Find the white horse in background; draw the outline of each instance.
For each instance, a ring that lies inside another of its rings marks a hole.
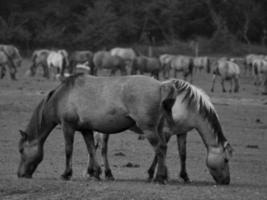
[[[67,61],[65,53],[63,51],[59,50],[60,51],[50,51],[50,52],[47,58],[47,65],[49,70],[54,78],[54,79],[58,79],[56,78],[64,75],[64,70],[66,67],[68,61]]]
[[[230,81],[230,87],[229,92],[232,92],[232,88],[233,82],[234,80],[235,85],[234,92],[238,92],[239,90],[239,86],[240,70],[239,66],[235,63],[224,59],[219,59],[217,62],[216,67],[213,71],[213,77],[211,91],[214,92],[214,87],[217,75],[218,76],[220,76],[221,80],[222,91],[225,92],[226,92],[225,86],[224,85],[224,81]]]

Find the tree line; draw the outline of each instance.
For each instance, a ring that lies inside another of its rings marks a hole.
[[[204,38],[210,41],[213,45],[227,48],[234,41],[245,43],[250,45],[255,43],[265,45],[267,34],[267,1],[263,0],[74,0],[9,0],[7,1],[0,1],[0,42],[16,44],[21,47],[31,49],[41,47],[54,47],[93,49],[107,48],[116,45],[151,44],[155,45],[168,44],[174,41],[180,41],[197,40],[200,38]]]

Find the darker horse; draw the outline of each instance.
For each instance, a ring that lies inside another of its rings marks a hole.
[[[140,56],[139,56],[135,58],[132,65],[131,74],[137,74],[138,70],[140,73],[140,74],[149,73],[154,77],[157,79],[159,79],[159,75],[161,68],[161,64],[159,59],[154,57]]]
[[[90,76],[78,74],[64,80],[57,88],[52,91],[42,100],[34,111],[30,121],[25,131],[21,131],[22,136],[19,145],[19,150],[21,154],[21,160],[18,171],[18,177],[31,177],[37,166],[41,161],[43,157],[43,145],[50,132],[54,129],[57,124],[61,124],[65,138],[66,152],[66,168],[62,176],[65,179],[69,179],[72,174],[71,162],[72,157],[74,133],[76,131],[80,131],[84,138],[91,158],[87,172],[99,178],[100,168],[95,158],[95,150],[93,134],[94,130],[109,134],[121,132],[128,129],[134,130],[139,133],[146,134],[158,134],[161,139],[161,124],[165,109],[162,105],[170,96],[171,89],[152,78],[144,76],[101,77]],[[166,171],[164,158],[166,149],[163,143],[157,150],[159,156],[159,160],[163,162],[159,164],[157,180],[162,182],[166,176]],[[163,137],[162,143],[165,142]]]
[[[0,51],[2,51],[5,55],[3,56],[2,54],[2,57],[7,57],[8,61],[8,63],[7,65],[3,65],[2,63],[1,72],[1,78],[3,78],[5,76],[6,70],[5,66],[8,66],[9,68],[10,75],[12,80],[16,80],[16,78],[17,68],[21,66],[22,59],[18,49],[15,46],[11,45],[0,45]]]
[[[47,62],[47,58],[50,52],[50,50],[46,49],[42,49],[40,50],[35,50],[32,55],[32,63],[29,70],[29,75],[31,76],[35,76],[36,72],[38,66],[41,66],[43,70],[43,77],[48,78],[49,78],[50,74],[49,75],[49,70]]]
[[[83,64],[87,62],[89,67],[90,67],[90,73],[93,74],[94,70],[93,57],[94,53],[88,50],[83,50],[85,51],[75,51],[71,53],[69,60],[70,63],[68,68],[68,72],[69,74],[73,74],[76,73],[76,66],[79,64]]]
[[[115,56],[111,55],[111,53],[107,51],[99,51],[95,53],[93,58],[94,70],[92,70],[94,75],[97,75],[97,71],[101,69],[106,69],[111,70],[111,71],[110,75],[114,75],[118,69],[121,73],[121,75],[125,75],[127,74],[126,65],[126,61],[122,58],[119,56]]]

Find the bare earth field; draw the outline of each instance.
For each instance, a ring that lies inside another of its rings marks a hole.
[[[103,180],[97,181],[84,178],[82,174],[87,165],[87,154],[85,145],[80,134],[76,133],[73,160],[74,175],[71,181],[63,181],[59,178],[64,169],[65,160],[63,135],[60,126],[56,128],[47,139],[44,150],[45,154],[44,159],[39,166],[32,179],[17,179],[16,174],[19,161],[19,154],[17,146],[20,136],[18,130],[24,129],[37,103],[48,91],[56,86],[59,82],[44,80],[39,73],[35,78],[28,78],[24,75],[30,63],[25,60],[19,70],[18,81],[12,82],[8,76],[0,82],[0,199],[50,199],[54,200],[63,199],[109,199],[113,200],[132,199],[156,200],[165,199],[186,199],[190,200],[197,199],[223,199],[230,200],[247,199],[260,200],[267,199],[267,96],[259,95],[252,83],[252,78],[241,76],[241,91],[237,94],[222,93],[218,80],[214,93],[210,93],[211,81],[211,75],[203,73],[196,76],[194,83],[208,92],[219,114],[226,138],[230,141],[234,149],[234,155],[230,162],[231,176],[231,184],[227,186],[216,186],[205,165],[206,150],[197,132],[193,131],[188,135],[187,166],[192,183],[184,184],[178,177],[180,168],[175,137],[169,142],[167,163],[169,168],[170,181],[165,185],[146,182],[147,174],[146,172],[153,158],[153,151],[147,141],[137,139],[137,135],[129,131],[124,134],[111,135],[109,152],[111,165],[116,180],[111,182]],[[126,167],[130,162],[137,167]],[[117,153],[123,154],[119,157]]]

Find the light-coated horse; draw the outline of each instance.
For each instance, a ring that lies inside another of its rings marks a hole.
[[[112,56],[109,51],[99,51],[95,53],[93,57],[94,70],[93,74],[96,75],[97,75],[97,71],[101,69],[107,69],[111,71],[110,75],[115,75],[116,71],[120,70],[122,76],[127,74],[126,65],[126,61],[122,58],[119,56]]]
[[[187,134],[190,130],[195,129],[200,133],[208,152],[207,163],[211,174],[217,183],[227,183],[229,180],[222,182],[218,179],[216,170],[212,167],[218,168],[219,165],[223,165],[224,159],[228,160],[231,155],[233,150],[223,134],[217,113],[208,96],[200,89],[188,83],[181,80],[172,80],[164,82],[166,83],[173,82],[176,88],[178,93],[180,92],[181,97],[177,97],[172,109],[173,125],[168,125],[165,120],[163,130],[165,134],[166,140],[168,142],[171,136],[176,135],[177,142],[180,159],[180,172],[179,176],[186,182],[190,182],[190,180],[186,168],[186,140]],[[110,180],[114,180],[109,163],[107,154],[109,135],[97,132],[95,135],[96,147],[100,147],[105,169],[105,177]],[[149,180],[153,179],[155,168],[158,162],[156,154],[155,155],[151,165],[148,170]],[[209,151],[211,143],[212,139],[205,139],[208,135],[212,135],[212,137],[216,137],[219,142],[222,146],[216,149],[217,143],[213,150]],[[155,147],[159,140],[152,134],[146,136],[151,145]],[[217,153],[222,153],[225,149],[226,155],[222,158],[217,157]],[[175,110],[179,110],[179,112],[175,112]]]
[[[207,165],[211,174],[217,183],[222,184],[230,184],[230,178],[229,165],[228,161],[231,147],[224,136],[222,130],[216,111],[205,94],[198,89],[182,81],[176,80],[161,82],[146,76],[97,77],[93,76],[77,74],[64,80],[58,87],[51,91],[43,98],[34,111],[25,131],[21,131],[21,138],[19,144],[19,150],[21,159],[17,173],[18,177],[23,177],[30,178],[43,158],[43,146],[50,132],[54,129],[57,124],[61,124],[64,134],[66,149],[66,168],[61,178],[70,179],[72,175],[72,158],[74,134],[76,130],[81,132],[86,143],[90,158],[87,173],[99,179],[101,169],[96,158],[95,145],[93,131],[97,131],[107,134],[118,133],[128,129],[152,139],[151,143],[154,147],[157,158],[157,174],[155,180],[164,183],[167,178],[166,156],[167,148],[167,136],[162,130],[165,122],[169,125],[173,133],[183,135],[188,131],[195,127],[199,132],[207,149]],[[151,138],[157,138],[155,141]]]
[[[224,85],[224,81],[230,81],[230,87],[229,92],[232,92],[233,80],[234,82],[234,92],[238,92],[239,90],[239,86],[240,70],[239,66],[235,63],[227,60],[225,59],[219,59],[216,64],[214,69],[213,72],[212,84],[211,91],[214,92],[214,88],[216,80],[217,77],[219,76],[221,80],[222,91],[225,92],[226,92],[225,86]]]
[[[50,50],[46,49],[38,49],[40,50],[35,50],[32,54],[32,58],[31,56],[32,63],[30,67],[28,72],[27,73],[31,76],[35,76],[38,66],[41,66],[43,70],[43,77],[49,78],[49,76],[50,76],[48,67],[47,62],[47,58],[50,52]]]
[[[208,74],[209,72],[210,74],[211,66],[211,62],[209,58],[210,57],[204,56],[200,56],[202,57],[194,57],[193,59],[193,63],[195,71],[199,71],[200,73],[204,68]]]
[[[78,70],[76,71],[78,64],[82,64],[87,63],[87,65],[91,68],[90,72],[92,75],[94,71],[93,58],[94,53],[88,50],[83,50],[81,51],[76,51],[72,52],[69,59],[70,61],[69,69],[69,73],[72,74],[73,74],[80,70]]]
[[[49,70],[53,75],[55,79],[58,76],[64,76],[64,71],[66,68],[67,63],[68,63],[66,55],[63,50],[59,50],[57,51],[50,51],[48,56],[47,59],[47,65]]]
[[[159,79],[159,74],[161,70],[162,67],[161,66],[159,59],[155,57],[139,56],[137,56],[134,60],[132,65],[131,74],[133,75],[139,73],[137,72],[141,73],[139,74],[150,73],[154,78]]]

